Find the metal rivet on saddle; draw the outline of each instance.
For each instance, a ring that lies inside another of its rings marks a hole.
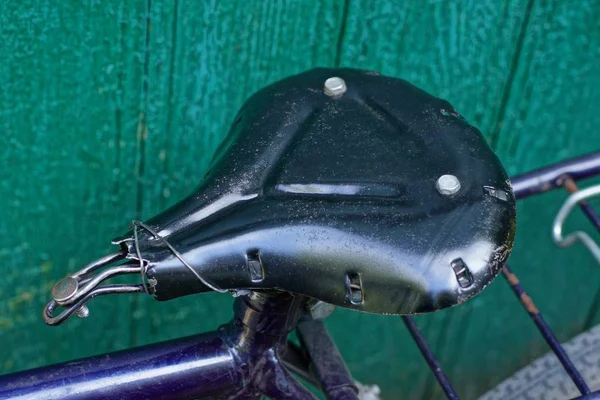
[[[456,193],[460,190],[461,186],[460,182],[456,176],[448,174],[440,176],[436,182],[436,187],[439,192],[444,195],[452,195]]]
[[[332,97],[341,96],[345,91],[346,93],[347,87],[345,82],[342,78],[336,77],[331,77],[326,80],[324,86],[324,91],[327,95]]]

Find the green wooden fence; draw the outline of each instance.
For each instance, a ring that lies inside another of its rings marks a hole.
[[[8,372],[186,335],[215,327],[229,318],[232,299],[227,295],[209,294],[160,303],[140,295],[93,299],[88,320],[75,319],[56,329],[44,326],[40,313],[54,281],[108,251],[110,239],[126,230],[131,219],[146,219],[184,196],[195,186],[239,106],[252,92],[277,79],[316,66],[345,66],[371,69],[406,79],[432,93],[445,98],[482,131],[512,174],[600,148],[600,4],[597,0],[347,1],[193,1],[91,1],[8,0],[0,2],[0,319],[0,372]],[[415,318],[464,399],[474,398],[547,349],[501,278],[479,296],[457,308]],[[579,245],[564,251],[551,246],[550,223],[566,193],[554,193],[519,204],[517,243],[510,263],[563,341],[598,321],[600,269]],[[399,318],[338,310],[326,321],[355,377],[366,383],[379,383],[386,399],[438,399],[441,393]]]

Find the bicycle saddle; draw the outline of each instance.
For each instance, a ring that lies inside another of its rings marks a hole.
[[[189,197],[143,224],[135,225],[136,235],[131,232],[113,242],[122,245],[131,261],[142,259],[150,292],[160,301],[211,290],[273,289],[297,293],[340,306],[368,312],[391,314],[425,313],[461,303],[487,286],[500,270],[513,245],[516,212],[514,196],[505,170],[478,130],[461,117],[448,102],[432,96],[405,81],[362,70],[322,68],[288,77],[257,92],[245,102],[198,189]]]

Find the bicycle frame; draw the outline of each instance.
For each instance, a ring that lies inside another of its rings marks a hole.
[[[264,395],[274,398],[313,399],[317,398],[293,377],[290,370],[317,386],[332,400],[358,399],[358,390],[336,347],[321,321],[305,319],[302,305],[305,299],[288,293],[265,293],[253,292],[248,296],[238,297],[234,304],[234,316],[231,322],[212,332],[175,340],[31,370],[0,376],[0,399],[99,399],[108,398],[131,399],[137,398],[188,399],[204,397],[239,399],[259,399]],[[515,197],[521,199],[563,186],[571,192],[577,191],[575,181],[600,174],[600,151],[515,177],[512,181]],[[600,392],[592,393],[535,307],[523,300],[525,294],[514,274],[505,266],[503,273],[544,337],[583,395],[577,399],[600,399]],[[449,400],[459,398],[411,317],[403,316],[404,321]],[[596,227],[600,229],[600,220],[587,202],[580,202],[580,206]],[[303,348],[287,342],[287,335],[296,328]]]
[[[31,370],[0,377],[0,398],[17,399],[101,399],[108,398],[131,399],[137,398],[188,399],[210,396],[219,398],[254,399],[266,395],[275,398],[316,399],[313,395],[293,377],[283,365],[283,359],[293,369],[310,381],[315,379],[307,373],[309,363],[304,353],[286,340],[290,331],[297,328],[303,345],[312,355],[313,368],[324,391],[333,399],[357,399],[354,383],[340,356],[320,321],[299,321],[304,313],[301,307],[305,299],[288,293],[253,293],[248,296],[238,297],[234,303],[234,317],[231,322],[212,332],[190,337]]]

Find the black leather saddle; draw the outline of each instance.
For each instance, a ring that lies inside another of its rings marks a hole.
[[[127,249],[129,259],[138,260],[139,253],[147,268],[145,273],[151,292],[159,301],[211,290],[240,291],[247,289],[281,290],[309,296],[335,305],[374,313],[405,314],[428,312],[461,303],[482,290],[496,276],[512,248],[515,231],[515,200],[505,170],[478,130],[461,117],[449,103],[428,94],[405,81],[362,70],[346,69],[316,69],[281,80],[257,92],[244,104],[199,187],[189,197],[137,228],[137,242],[131,233],[114,241]],[[345,82],[345,92],[333,95],[324,90],[324,81],[337,76]]]

